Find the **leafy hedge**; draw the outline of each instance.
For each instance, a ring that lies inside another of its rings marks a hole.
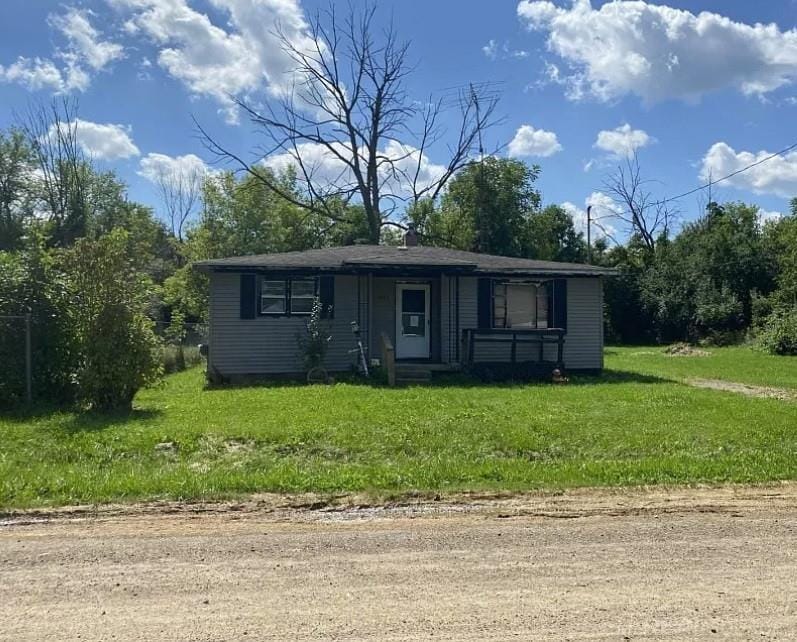
[[[763,350],[772,354],[797,356],[797,309],[778,309],[768,316],[763,326],[757,335],[757,344]]]

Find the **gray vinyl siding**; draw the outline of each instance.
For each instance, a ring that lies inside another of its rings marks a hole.
[[[568,311],[568,324],[564,350],[565,367],[569,369],[603,369],[603,301],[602,278],[570,278],[567,287]]]
[[[240,319],[240,275],[233,273],[211,273],[210,278],[210,366],[223,376],[271,374],[295,374],[304,371],[297,343],[297,334],[304,329],[307,317],[276,317],[258,316],[253,319]],[[331,371],[348,370],[353,362],[353,356],[348,352],[355,346],[349,322],[357,319],[357,276],[335,276],[334,319],[330,320],[332,340],[329,347],[325,365]]]
[[[564,350],[565,369],[603,369],[603,359],[602,282],[600,278],[568,278],[567,283],[568,319]],[[460,282],[460,330],[478,327],[477,277],[461,277]],[[484,344],[476,348],[477,358],[483,360],[508,361],[510,354],[509,345]],[[538,360],[538,348],[530,345],[518,347],[517,360]],[[556,345],[545,345],[544,360],[556,360]]]

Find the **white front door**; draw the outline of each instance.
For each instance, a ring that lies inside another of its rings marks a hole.
[[[396,287],[396,359],[425,359],[430,357],[430,340],[431,328],[429,315],[430,305],[430,286],[421,284],[405,284],[399,283]]]

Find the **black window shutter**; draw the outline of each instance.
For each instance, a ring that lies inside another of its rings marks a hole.
[[[334,318],[334,276],[321,276],[319,280],[319,297],[322,308],[322,317],[329,319]]]
[[[240,274],[240,319],[254,319],[256,316],[256,306],[257,302],[256,291],[256,274]]]
[[[553,327],[567,330],[567,279],[557,279],[553,281],[553,310],[552,315]]]
[[[491,278],[478,278],[477,303],[477,324],[479,329],[488,329],[492,327],[492,289]]]

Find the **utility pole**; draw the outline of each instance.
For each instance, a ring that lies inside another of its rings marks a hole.
[[[591,234],[591,213],[592,205],[588,205],[586,212],[586,221],[587,243],[587,263],[590,264],[592,263],[592,257]]]
[[[482,207],[484,186],[483,163],[484,153],[481,128],[478,124],[480,121],[480,110],[478,94],[475,89],[472,83],[469,84],[471,99],[474,104],[476,117],[479,149],[479,186],[477,192],[477,205],[479,225],[478,236],[479,234],[478,245],[478,251],[483,252],[487,235],[485,227],[484,214]]]

